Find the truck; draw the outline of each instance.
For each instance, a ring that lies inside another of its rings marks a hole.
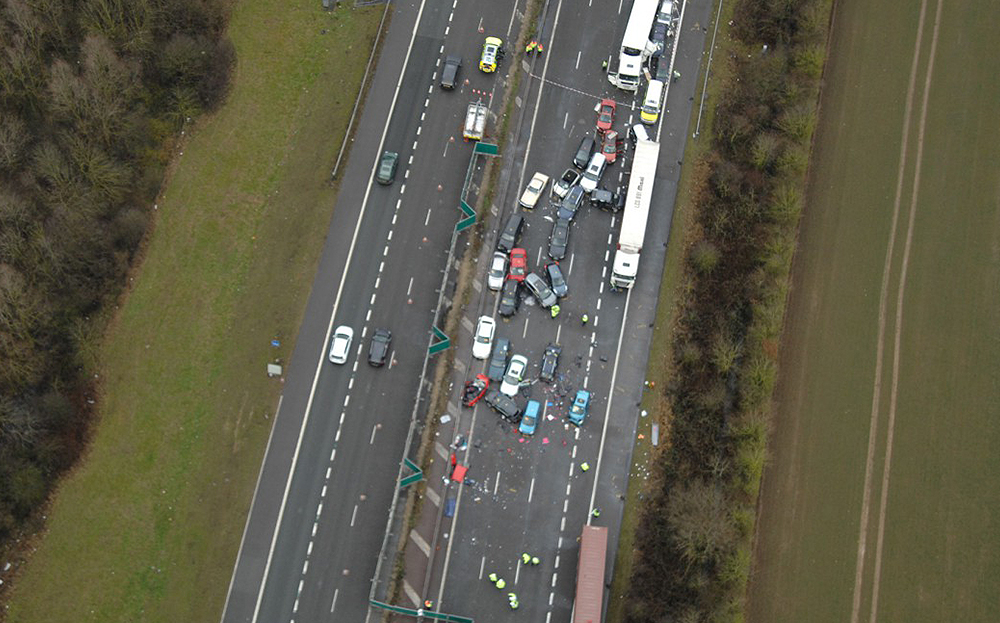
[[[605,588],[605,568],[607,548],[608,530],[604,527],[585,525],[582,530],[578,560],[576,592],[573,613],[573,623],[601,623],[603,608],[603,596]]]
[[[464,139],[476,141],[483,139],[488,113],[488,107],[480,101],[469,103],[466,116],[463,134]]]
[[[609,73],[608,78],[611,83],[623,90],[634,92],[638,90],[643,63],[653,50],[650,41],[650,34],[657,11],[659,0],[634,0],[620,49],[618,71],[614,74]]]
[[[611,286],[616,289],[628,289],[632,287],[637,274],[640,253],[642,248],[649,213],[659,152],[659,143],[640,139],[636,143],[617,247],[610,279]]]

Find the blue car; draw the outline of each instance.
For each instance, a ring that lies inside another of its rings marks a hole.
[[[540,403],[534,400],[529,400],[524,411],[519,427],[519,431],[525,435],[533,435],[536,431],[538,420],[540,407]]]
[[[579,390],[577,393],[569,413],[569,420],[574,424],[578,426],[582,425],[588,413],[590,397],[590,393],[585,390]]]

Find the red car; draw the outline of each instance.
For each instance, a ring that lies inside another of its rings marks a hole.
[[[614,121],[616,107],[616,103],[613,99],[601,99],[596,127],[599,133],[606,132],[612,128]]]
[[[463,405],[467,407],[472,407],[481,399],[488,389],[490,382],[489,378],[482,374],[477,374],[474,380],[467,382],[463,391],[462,400]]]
[[[511,250],[510,255],[510,263],[508,279],[519,281],[523,281],[527,272],[527,254],[525,249],[521,248],[516,248]]]
[[[607,160],[608,164],[614,163],[618,155],[621,151],[623,147],[623,142],[619,137],[618,132],[614,131],[609,131],[604,134],[602,141],[601,151]]]

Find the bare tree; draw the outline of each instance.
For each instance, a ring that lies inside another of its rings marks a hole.
[[[684,485],[675,488],[670,497],[666,510],[668,522],[673,533],[673,538],[688,566],[715,561],[733,546],[737,533],[730,517],[726,498],[720,488],[701,479],[695,479]]]

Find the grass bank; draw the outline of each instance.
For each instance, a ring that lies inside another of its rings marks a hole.
[[[349,5],[327,13],[314,0],[250,0],[234,4],[229,33],[239,53],[230,100],[218,113],[189,127],[157,206],[157,222],[131,290],[95,352],[101,385],[100,419],[88,454],[61,486],[53,501],[47,531],[18,577],[8,606],[11,622],[80,621],[218,621],[281,384],[264,375],[265,363],[290,355],[336,196],[328,180],[361,81],[367,56],[384,7],[353,10]]]

